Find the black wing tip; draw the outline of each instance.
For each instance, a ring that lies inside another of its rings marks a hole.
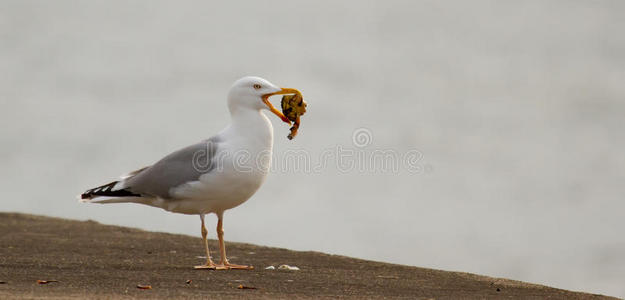
[[[91,199],[95,196],[101,196],[122,197],[141,197],[141,195],[137,194],[125,189],[113,190],[112,191],[113,187],[120,181],[116,181],[88,190],[81,194],[81,199]]]

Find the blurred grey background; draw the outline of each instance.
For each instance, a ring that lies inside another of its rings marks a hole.
[[[289,150],[305,150],[315,163],[326,150],[340,147],[367,153],[380,149],[404,153],[415,150],[423,154],[418,172],[369,170],[344,172],[332,161],[316,172],[276,170],[257,194],[245,204],[225,214],[226,239],[300,250],[314,250],[382,261],[499,276],[571,289],[624,297],[625,251],[625,157],[622,153],[625,142],[625,1],[266,1],[260,2],[152,1],[1,1],[0,6],[0,142],[1,210],[48,215],[199,236],[199,218],[132,204],[108,205],[80,205],[74,197],[87,188],[110,181],[125,172],[153,163],[165,154],[216,133],[230,121],[224,98],[232,82],[243,75],[260,75],[281,86],[299,88],[310,105],[297,139],[287,140],[288,127],[274,117],[276,162]],[[363,127],[372,139],[362,148],[353,147],[352,134]]]

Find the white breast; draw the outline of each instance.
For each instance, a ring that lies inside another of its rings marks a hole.
[[[248,200],[259,188],[265,180],[271,165],[273,138],[273,128],[266,116],[257,111],[241,119],[233,119],[233,124],[219,134],[219,142],[215,157],[217,161],[213,161],[215,168],[208,173],[201,176],[199,180],[187,183],[170,191],[177,200],[161,200],[158,206],[170,211],[189,214],[220,212],[237,206]]]

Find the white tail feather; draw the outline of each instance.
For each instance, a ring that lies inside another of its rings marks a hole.
[[[86,203],[96,203],[100,204],[119,203],[141,203],[145,202],[146,199],[141,197],[115,197],[99,196],[94,198],[86,199],[79,199],[79,202]]]

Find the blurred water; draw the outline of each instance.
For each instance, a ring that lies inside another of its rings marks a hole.
[[[624,2],[618,1],[331,1],[227,2],[0,1],[0,175],[2,179],[2,210],[81,219],[199,236],[199,219],[136,205],[80,205],[73,197],[85,189],[110,180],[123,173],[151,163],[170,151],[214,134],[228,122],[225,94],[232,81],[243,75],[260,75],[279,85],[301,89],[310,105],[299,135],[293,142],[285,138],[288,128],[274,119],[276,160],[292,149],[305,149],[315,162],[326,150],[341,147],[358,151],[391,150],[401,154],[415,149],[424,155],[418,172],[343,171],[332,162],[317,172],[275,171],[263,187],[249,202],[225,215],[226,239],[303,250],[316,250],[396,263],[506,277],[571,289],[624,297],[625,251],[624,225],[625,139],[625,34]],[[355,149],[351,134],[361,127],[371,132],[371,144]]]

